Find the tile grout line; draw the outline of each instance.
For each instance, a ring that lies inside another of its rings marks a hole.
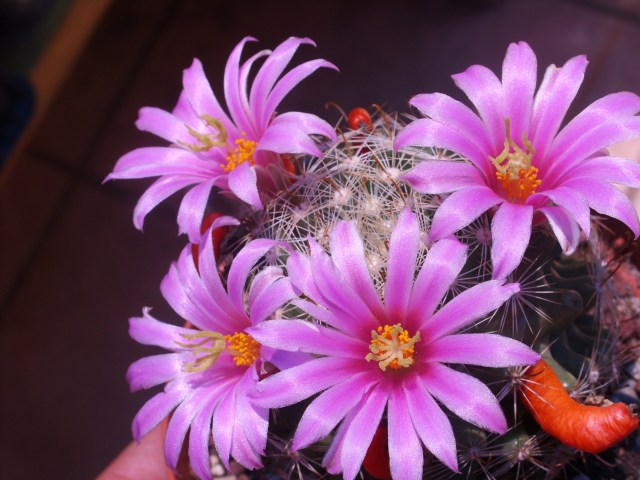
[[[104,129],[98,127],[89,144],[88,150],[83,157],[84,161],[80,163],[78,169],[68,169],[67,174],[66,185],[56,204],[52,214],[47,220],[41,230],[40,234],[31,250],[27,255],[12,284],[4,298],[0,300],[0,327],[2,326],[3,318],[17,295],[23,288],[33,267],[38,259],[43,246],[47,240],[47,235],[54,230],[69,204],[71,199],[79,186],[85,183],[84,179],[91,178],[83,173],[92,157],[91,152],[103,134]],[[163,17],[141,50],[138,59],[150,58],[149,52],[154,48],[154,43],[159,33],[167,27],[178,5],[177,0],[172,0]],[[116,98],[121,98],[129,83],[142,69],[146,62],[135,62],[131,71],[126,75],[121,87],[117,89]],[[114,102],[103,117],[102,125],[107,124],[115,115],[119,106],[119,102]],[[44,158],[29,146],[25,150],[25,154],[30,154],[40,161],[48,163],[49,158]]]

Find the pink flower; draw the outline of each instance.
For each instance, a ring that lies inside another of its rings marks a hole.
[[[331,474],[342,471],[345,479],[355,478],[386,408],[388,428],[388,442],[392,475],[395,480],[422,478],[423,445],[448,467],[457,471],[456,446],[451,424],[436,400],[466,421],[496,432],[504,432],[508,426],[497,399],[483,383],[469,375],[448,367],[444,362],[497,367],[531,364],[540,356],[518,341],[492,333],[457,333],[499,307],[519,289],[517,284],[503,284],[502,280],[487,281],[464,291],[443,306],[439,305],[465,263],[467,247],[454,239],[444,239],[431,246],[423,265],[416,274],[416,265],[420,244],[419,222],[414,214],[406,209],[400,216],[390,241],[383,301],[379,297],[367,269],[363,244],[353,222],[341,222],[335,226],[330,238],[331,258],[315,241],[310,240],[310,256],[294,252],[287,263],[289,279],[308,298],[295,300],[296,305],[324,325],[301,320],[269,320],[247,330],[261,344],[280,349],[312,353],[320,357],[267,378],[257,385],[256,403],[266,407],[280,407],[298,402],[319,393],[303,414],[293,440],[293,449],[299,449],[323,438],[340,424],[323,462]]]
[[[247,308],[245,304],[245,286],[250,272],[258,260],[277,243],[269,240],[255,240],[238,253],[231,265],[225,290],[218,274],[212,248],[205,248],[200,256],[198,274],[188,245],[162,282],[161,288],[166,301],[194,328],[182,328],[158,321],[145,309],[142,317],[130,319],[130,335],[140,343],[162,347],[170,352],[140,359],[130,366],[126,376],[133,391],[165,384],[164,391],[151,398],[138,412],[133,423],[133,434],[138,441],[167,416],[171,415],[165,439],[165,454],[168,465],[175,469],[186,434],[190,431],[188,452],[191,466],[200,478],[211,478],[209,462],[209,440],[212,435],[215,448],[223,463],[228,467],[230,456],[249,469],[260,467],[267,440],[268,412],[265,408],[253,405],[249,398],[267,361],[279,368],[286,368],[306,360],[308,356],[298,353],[280,352],[260,344],[247,333],[248,328],[265,320],[280,306],[295,295],[289,281],[278,267],[266,267],[258,273],[248,287]]]
[[[184,71],[182,95],[172,113],[151,107],[142,108],[136,126],[171,142],[171,146],[139,148],[121,157],[107,179],[160,177],[139,200],[134,213],[134,223],[140,230],[148,212],[169,196],[186,187],[191,187],[183,198],[178,215],[179,233],[187,233],[192,244],[199,241],[201,224],[211,189],[217,186],[256,208],[262,208],[260,177],[268,178],[268,170],[275,167],[282,169],[282,160],[278,153],[322,155],[310,135],[321,135],[335,140],[335,131],[329,124],[312,114],[297,112],[289,112],[276,116],[275,110],[286,95],[300,82],[320,67],[336,68],[330,63],[320,59],[305,62],[281,76],[300,44],[314,44],[310,39],[290,37],[272,52],[264,49],[240,65],[241,53],[246,42],[254,39],[246,36],[231,53],[226,66],[224,78],[224,93],[229,114],[220,106],[205,75],[200,61],[195,58],[191,67]],[[249,91],[247,83],[251,68],[256,60],[266,56],[266,60],[257,73]]]
[[[536,94],[537,64],[535,54],[525,42],[509,45],[504,61],[501,80],[485,67],[476,65],[453,77],[456,85],[464,91],[476,108],[478,114],[456,100],[440,93],[417,95],[410,102],[428,117],[411,122],[397,137],[394,148],[409,146],[435,146],[451,150],[463,156],[467,162],[432,160],[423,161],[403,178],[419,192],[437,194],[452,192],[433,216],[430,236],[435,240],[448,236],[465,226],[489,209],[495,209],[491,225],[492,241],[493,278],[504,278],[519,264],[529,241],[532,227],[546,219],[565,253],[573,253],[579,240],[579,226],[588,237],[590,229],[590,209],[621,220],[638,236],[640,229],[636,212],[630,201],[609,182],[640,187],[640,166],[628,159],[611,157],[603,149],[614,143],[640,136],[640,98],[632,93],[622,92],[606,96],[594,102],[561,129],[561,123],[583,79],[587,61],[584,56],[573,57],[561,69],[550,65]]]

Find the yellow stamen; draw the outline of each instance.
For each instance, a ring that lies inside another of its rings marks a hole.
[[[531,165],[531,160],[535,152],[533,145],[526,137],[523,132],[522,141],[525,147],[526,151],[519,147],[512,139],[510,133],[510,119],[506,117],[505,122],[506,138],[504,144],[504,149],[498,157],[489,157],[496,169],[496,177],[500,183],[508,199],[514,201],[523,201],[533,194],[543,181],[537,179],[538,169]]]
[[[233,359],[237,366],[249,366],[253,364],[260,355],[260,343],[256,341],[253,337],[247,334],[237,332],[232,335],[227,335],[223,338],[227,341],[229,351],[234,355]]]
[[[393,369],[405,368],[411,366],[414,362],[414,346],[416,342],[420,341],[420,332],[418,332],[411,338],[408,332],[399,323],[392,326],[388,325],[378,327],[377,332],[373,329],[371,332],[372,339],[370,343],[370,353],[366,355],[365,359],[369,361],[373,360],[378,362],[381,370],[386,371],[387,366]]]
[[[198,372],[203,371],[213,366],[223,352],[233,355],[233,359],[237,366],[251,366],[260,355],[260,344],[248,334],[240,333],[237,332],[232,335],[223,335],[217,332],[209,331],[202,331],[192,334],[181,334],[189,343],[175,342],[178,346],[192,350],[195,360],[183,363],[183,370],[187,372]]]
[[[246,133],[243,133],[243,136],[235,141],[236,147],[232,152],[230,148],[226,159],[227,161],[226,165],[222,165],[225,171],[230,172],[243,163],[248,161],[252,166],[254,162],[253,156],[255,152],[257,143],[254,141],[246,139]]]
[[[178,141],[178,144],[195,152],[204,152],[209,150],[214,147],[220,147],[226,145],[228,137],[226,130],[221,122],[207,114],[204,114],[197,117],[204,121],[207,127],[215,131],[212,133],[200,133],[188,125],[184,124],[190,135],[194,137],[199,143],[195,143],[191,144]]]
[[[219,333],[211,331],[203,331],[193,334],[181,334],[187,340],[192,340],[203,339],[199,342],[195,343],[187,343],[175,342],[181,347],[191,349],[196,359],[191,362],[187,362],[183,364],[183,370],[189,372],[197,372],[206,370],[213,365],[224,350],[226,346],[225,337]]]

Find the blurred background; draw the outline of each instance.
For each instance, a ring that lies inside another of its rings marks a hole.
[[[303,47],[295,61],[321,57],[336,63],[341,73],[321,70],[298,86],[279,109],[314,112],[335,123],[340,115],[325,103],[333,101],[346,110],[376,103],[389,111],[406,110],[408,99],[418,93],[438,91],[463,99],[449,77],[478,62],[498,71],[509,42],[527,40],[537,53],[540,69],[584,52],[591,61],[584,84],[572,108],[574,113],[602,95],[621,90],[640,92],[640,0],[362,0],[237,2],[213,0],[0,0],[0,293],[0,479],[83,479],[95,477],[131,439],[130,423],[137,409],[151,396],[149,392],[130,394],[124,377],[128,364],[151,351],[129,340],[127,319],[150,305],[158,318],[179,322],[158,293],[161,280],[187,240],[177,237],[176,201],[163,204],[148,217],[144,234],[134,229],[131,219],[134,205],[150,181],[101,182],[121,155],[136,147],[162,143],[134,127],[139,107],[155,106],[171,110],[181,89],[181,74],[195,56],[201,59],[219,99],[226,56],[245,34],[260,39],[249,51],[274,47],[292,34],[315,39],[318,48]]]

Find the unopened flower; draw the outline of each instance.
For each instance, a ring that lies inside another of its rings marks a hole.
[[[139,411],[133,422],[133,432],[137,441],[167,416],[171,414],[165,440],[165,454],[168,465],[175,469],[185,437],[189,430],[189,459],[194,472],[201,478],[210,478],[209,455],[209,439],[213,437],[214,446],[222,462],[229,468],[230,456],[247,468],[259,468],[267,440],[268,410],[252,404],[249,398],[262,372],[275,368],[286,368],[306,360],[298,353],[280,352],[262,345],[246,332],[248,328],[270,317],[276,309],[295,295],[289,281],[278,267],[265,267],[252,280],[245,296],[248,275],[258,260],[271,248],[278,243],[270,240],[255,240],[238,253],[230,267],[225,290],[217,270],[212,248],[202,249],[197,270],[189,247],[184,249],[178,261],[172,265],[161,286],[163,294],[168,302],[193,328],[183,328],[157,321],[146,308],[142,316],[130,320],[130,335],[140,343],[162,347],[171,352],[140,359],[131,365],[126,375],[133,391],[165,384],[164,391],[151,398]]]
[[[134,224],[141,229],[147,213],[169,196],[186,187],[191,187],[183,198],[178,215],[179,233],[187,233],[192,243],[199,241],[202,220],[212,187],[217,186],[256,208],[262,208],[260,177],[269,179],[269,168],[283,168],[281,153],[322,155],[310,135],[321,135],[335,140],[335,132],[329,124],[312,114],[291,111],[276,116],[275,110],[283,99],[298,83],[321,67],[335,68],[330,62],[320,59],[305,62],[282,75],[300,44],[314,44],[310,39],[290,37],[272,52],[264,49],[241,64],[240,60],[244,44],[253,38],[245,37],[232,52],[226,66],[224,78],[224,93],[227,111],[222,108],[212,90],[199,60],[194,59],[192,66],[184,71],[182,95],[172,112],[150,107],[142,108],[136,124],[140,130],[148,131],[172,143],[169,147],[146,147],[137,149],[121,157],[107,180],[160,177],[139,200],[134,213]],[[248,90],[248,79],[252,65],[261,57],[267,57]]]
[[[467,421],[495,432],[506,432],[507,424],[497,399],[483,383],[467,374],[444,365],[448,363],[501,367],[531,364],[540,356],[518,341],[491,333],[459,333],[499,307],[518,290],[518,285],[496,280],[480,283],[458,295],[444,305],[440,304],[465,263],[467,247],[455,239],[443,239],[431,247],[422,266],[416,271],[420,239],[418,217],[405,209],[391,234],[382,301],[367,269],[363,244],[354,222],[343,221],[336,224],[330,238],[331,257],[313,240],[309,241],[310,255],[293,252],[286,265],[292,284],[305,295],[293,303],[323,325],[301,320],[269,320],[247,330],[261,344],[284,350],[312,353],[320,357],[269,377],[258,384],[256,402],[266,407],[280,407],[298,402],[319,393],[303,414],[293,440],[293,450],[307,446],[323,438],[339,426],[323,462],[330,473],[343,472],[344,478],[353,479],[356,475],[383,415],[387,410],[388,440],[392,476],[395,480],[422,478],[423,445],[448,467],[457,471],[456,446],[451,423],[436,400]]]
[[[495,208],[491,226],[493,271],[494,278],[506,277],[520,262],[529,241],[532,227],[546,219],[566,254],[573,253],[579,240],[579,226],[588,238],[590,229],[590,209],[621,220],[638,236],[640,229],[636,211],[628,199],[611,182],[640,188],[640,166],[629,159],[610,157],[604,147],[640,136],[640,98],[635,94],[624,92],[608,95],[594,102],[561,129],[563,119],[583,79],[587,61],[584,56],[573,57],[561,69],[550,65],[536,94],[537,62],[534,52],[525,42],[510,44],[504,61],[501,80],[486,67],[475,65],[452,77],[457,86],[464,91],[476,108],[477,114],[458,101],[439,93],[418,95],[409,102],[427,117],[413,121],[396,137],[395,148],[410,146],[436,146],[451,150],[463,156],[468,162],[425,160],[403,177],[419,192],[434,194],[453,192],[443,203],[434,216],[430,232],[433,239],[443,238],[461,229],[487,210]]]

